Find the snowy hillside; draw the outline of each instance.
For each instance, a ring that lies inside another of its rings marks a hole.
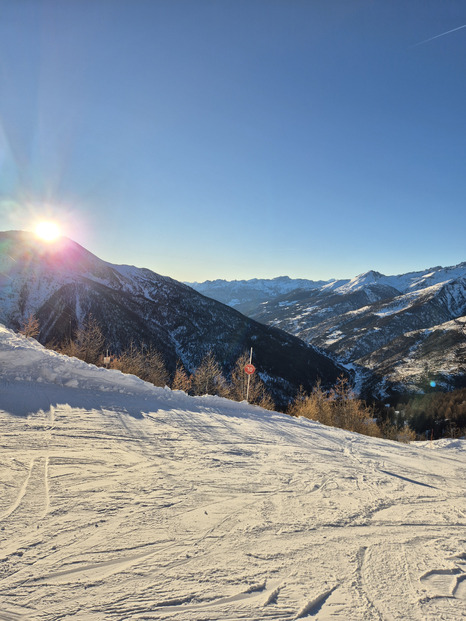
[[[257,279],[228,281],[220,279],[201,282],[187,282],[186,284],[205,295],[229,305],[245,313],[253,313],[259,304],[298,290],[305,291],[311,291],[334,292],[342,295],[347,293],[365,290],[372,285],[389,287],[397,294],[418,290],[436,284],[449,282],[458,278],[466,278],[466,261],[456,266],[446,268],[439,266],[420,271],[397,275],[388,276],[372,270],[350,279],[333,279],[326,281],[315,281],[307,279],[294,279],[284,276],[271,279]]]
[[[287,276],[283,276],[272,279],[257,279],[228,281],[221,279],[205,281],[201,283],[195,282],[189,282],[185,283],[197,291],[216,300],[235,308],[246,315],[254,311],[258,304],[281,295],[287,294],[297,289],[310,290],[318,289],[328,284],[333,284],[337,281],[314,281],[306,279],[292,279]],[[338,281],[342,283],[347,281]]]
[[[1,422],[0,483],[0,619],[38,621],[180,620],[185,621],[332,619],[367,621],[382,619],[428,621],[464,619],[466,600],[466,479],[466,440],[452,440],[406,445],[366,437],[214,397],[189,397],[182,393],[153,387],[134,377],[85,365],[75,359],[65,358],[0,326],[0,418]]]
[[[427,329],[417,330],[404,334],[380,349],[358,361],[363,366],[375,369],[383,379],[373,386],[373,393],[382,392],[387,385],[398,386],[402,389],[406,387],[413,392],[417,392],[420,386],[423,390],[430,381],[435,381],[437,390],[450,390],[463,384],[466,377],[466,317],[461,317]]]
[[[462,318],[466,316],[466,262],[452,267],[437,267],[396,276],[387,276],[371,270],[348,281],[334,281],[312,288],[299,285],[299,281],[294,281],[297,287],[279,295],[273,295],[257,304],[252,300],[243,300],[242,307],[248,309],[248,315],[267,325],[274,326],[298,337],[306,342],[333,354],[336,359],[359,371],[358,385],[366,394],[381,397],[391,390],[420,390],[427,368],[432,379],[444,387],[464,386],[466,381],[466,335]],[[425,343],[425,332],[437,334]],[[215,290],[205,290],[206,294],[216,296]],[[233,281],[230,285],[235,290],[236,285]]]
[[[382,384],[387,387],[390,381],[395,381],[401,390],[419,390],[428,370],[431,379],[442,383],[443,387],[450,386],[463,386],[466,379],[466,334],[463,320],[466,313],[466,278],[459,277],[455,280],[442,282],[394,295],[389,285],[373,284],[359,290],[352,290],[345,293],[303,293],[295,292],[293,301],[288,302],[281,299],[263,304],[261,310],[255,313],[255,318],[294,334],[309,343],[334,353],[339,360],[357,365],[361,369],[369,369],[367,391],[377,395],[383,395]],[[431,336],[426,344],[426,335]]]
[[[322,287],[323,290],[336,292],[342,294],[366,289],[370,285],[378,285],[390,287],[400,293],[406,293],[426,288],[437,284],[450,282],[457,279],[466,277],[466,261],[455,266],[447,267],[439,266],[416,272],[410,272],[405,274],[388,276],[372,270],[357,276],[348,281],[338,281],[330,282]]]
[[[237,359],[252,347],[258,372],[277,404],[286,405],[296,394],[301,384],[309,390],[319,376],[326,385],[332,385],[342,370],[327,356],[292,335],[252,320],[227,306],[204,296],[183,284],[143,268],[109,264],[66,237],[48,245],[25,231],[0,232],[0,323],[17,330],[32,312],[37,317],[40,327],[39,339],[42,343],[63,341],[73,336],[90,314],[99,325],[111,354],[118,354],[127,347],[154,347],[162,356],[169,371],[173,373],[179,359],[190,373],[198,367],[207,352],[212,351],[226,375],[230,373]]]

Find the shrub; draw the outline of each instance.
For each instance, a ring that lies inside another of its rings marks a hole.
[[[96,320],[90,314],[83,326],[76,331],[75,338],[64,341],[53,348],[60,353],[70,356],[76,357],[88,363],[97,365],[101,363],[101,359],[105,346],[105,340],[101,330]]]
[[[124,373],[136,375],[138,377],[157,386],[162,387],[166,386],[169,381],[169,375],[166,369],[165,364],[161,355],[157,350],[150,348],[146,352],[142,346],[140,350],[131,344],[129,348],[123,351],[121,355],[113,359],[110,365],[112,369],[117,369]]]
[[[311,394],[307,394],[301,389],[297,397],[288,409],[288,413],[294,416],[302,416],[329,425],[371,436],[380,437],[381,433],[374,419],[374,409],[361,400],[357,399],[348,381],[343,375],[339,377],[335,386],[328,392],[323,390],[319,380]]]

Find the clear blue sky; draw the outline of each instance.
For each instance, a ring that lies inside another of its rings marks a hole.
[[[31,229],[38,217],[55,217],[68,235],[107,261],[139,265],[181,280],[288,276],[313,278],[350,277],[372,268],[391,275],[437,265],[452,265],[466,259],[466,27],[466,2],[462,0],[0,0],[0,230]]]

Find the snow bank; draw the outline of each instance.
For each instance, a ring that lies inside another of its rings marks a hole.
[[[132,376],[94,367],[44,349],[37,343],[0,328],[0,619],[98,621],[123,620],[192,621],[330,619],[369,621],[378,619],[463,620],[466,600],[466,521],[465,440],[445,440],[404,445],[364,436],[215,397],[192,398],[180,392],[156,388]]]

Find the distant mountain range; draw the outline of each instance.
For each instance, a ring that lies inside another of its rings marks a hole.
[[[78,244],[65,238],[53,244],[41,242],[28,232],[0,232],[0,322],[16,330],[32,312],[38,317],[41,327],[39,339],[43,344],[52,340],[59,341],[73,334],[90,313],[97,320],[112,351],[117,352],[131,343],[152,345],[161,352],[169,370],[173,372],[178,358],[190,372],[194,370],[210,349],[228,374],[239,356],[253,346],[255,364],[261,377],[278,403],[284,403],[293,398],[301,385],[310,390],[319,376],[325,384],[333,384],[342,370],[329,356],[284,331],[258,322],[223,304],[202,295],[186,285],[146,269],[108,263],[95,256]]]
[[[247,315],[251,312],[255,312],[260,303],[266,302],[280,295],[285,295],[297,289],[310,290],[317,289],[333,281],[315,281],[303,279],[292,279],[287,276],[283,276],[272,279],[259,279],[226,281],[221,279],[199,283],[195,282],[186,284],[205,295],[230,306]]]
[[[298,280],[282,277],[273,280],[227,281],[207,281],[203,283],[191,283],[192,287],[206,295],[226,302],[264,324],[281,328],[309,343],[332,353],[338,361],[354,368],[359,379],[359,388],[368,393],[382,397],[391,391],[418,390],[433,382],[440,388],[464,386],[466,382],[466,262],[452,267],[436,267],[396,276],[386,276],[372,270],[350,280],[335,280],[324,282]]]

